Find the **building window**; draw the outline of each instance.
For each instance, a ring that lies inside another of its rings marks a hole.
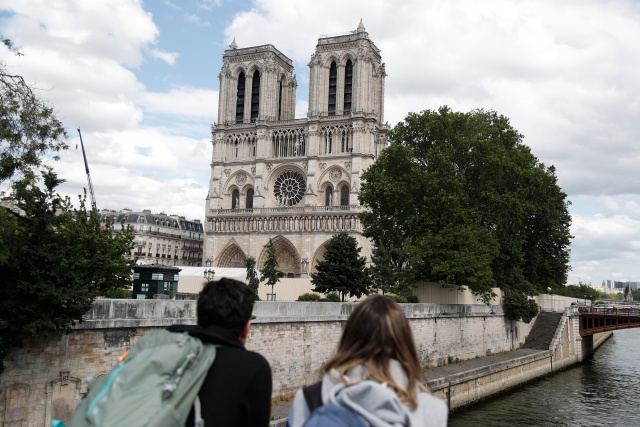
[[[341,196],[340,205],[343,206],[348,206],[349,204],[349,187],[345,185],[341,189]]]
[[[331,185],[328,185],[325,190],[325,206],[332,206],[332,203],[333,189]]]
[[[299,203],[303,198],[306,188],[306,184],[304,178],[299,173],[292,171],[286,171],[277,178],[274,184],[274,196],[277,202],[281,206],[293,206]]]
[[[328,110],[328,115],[331,116],[335,115],[336,109],[336,99],[337,77],[337,70],[336,63],[332,62],[330,67],[329,74],[329,87]]]
[[[278,105],[278,120],[281,120],[282,118],[282,84],[283,86],[282,79],[279,82],[279,86]]]
[[[344,96],[344,100],[343,109],[345,115],[351,115],[352,91],[353,69],[351,60],[348,60],[345,66],[345,73]]]
[[[232,209],[238,209],[239,207],[239,191],[240,190],[236,189],[232,192]]]
[[[305,129],[298,128],[296,129],[278,129],[273,131],[272,136],[272,155],[275,157],[287,157],[306,156],[306,136]]]
[[[142,283],[141,286],[141,292],[147,293],[149,289],[149,284],[147,283]]]
[[[260,82],[260,75],[257,69],[253,74],[252,84],[251,101],[251,121],[258,119],[259,107]]]
[[[335,126],[329,126],[320,128],[322,136],[320,142],[319,154],[324,155],[324,154],[341,153],[349,153],[353,151],[352,128],[348,125],[339,125]]]
[[[236,111],[236,123],[242,123],[244,118],[244,109],[245,87],[245,74],[241,72],[238,78],[237,92]]]
[[[249,189],[247,190],[246,199],[246,209],[252,209],[253,207],[253,201],[254,191],[253,189]]]

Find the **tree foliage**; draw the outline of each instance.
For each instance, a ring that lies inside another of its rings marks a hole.
[[[0,331],[0,347],[5,351],[0,356],[0,368],[8,350],[21,345],[25,340],[34,337],[58,336],[70,330],[73,324],[80,322],[96,297],[121,289],[125,289],[131,286],[131,268],[135,261],[127,261],[123,255],[133,248],[133,235],[131,229],[126,229],[112,237],[110,221],[102,228],[96,212],[85,210],[84,198],[80,200],[80,209],[73,209],[68,198],[64,199],[55,193],[56,187],[62,182],[52,170],[43,172],[43,189],[33,180],[25,179],[14,182],[15,210],[0,208],[0,221],[11,228],[3,231],[3,246],[7,250],[0,261],[3,284],[0,288],[0,314],[6,325]]]
[[[373,240],[376,252],[383,251],[388,264],[404,282],[433,281],[449,287],[466,286],[486,303],[493,297],[492,285],[526,295],[532,295],[566,281],[569,260],[570,224],[566,195],[558,186],[554,168],[543,165],[522,142],[523,136],[512,127],[507,118],[492,111],[474,110],[468,113],[453,112],[447,106],[437,110],[410,114],[389,133],[390,145],[364,174],[359,198],[368,210],[361,215],[365,235]]]
[[[511,320],[521,320],[526,323],[529,323],[539,313],[539,308],[536,302],[523,293],[509,289],[507,289],[504,294],[505,316]]]
[[[64,140],[66,133],[62,124],[56,117],[52,108],[47,105],[35,95],[33,88],[26,83],[22,77],[8,72],[4,63],[0,62],[0,183],[16,178],[21,179],[25,177],[37,178],[39,169],[43,164],[43,156],[55,153],[68,148]],[[11,49],[11,41],[2,38],[2,43]],[[58,159],[54,154],[53,158]]]
[[[591,287],[591,285],[580,281],[578,285],[572,285],[551,287],[551,292],[557,295],[565,296],[574,298],[577,300],[588,300],[593,301],[600,298],[608,298],[609,294],[605,292],[601,292]]]
[[[363,295],[368,295],[370,287],[370,282],[366,268],[366,258],[359,255],[361,250],[358,246],[356,239],[344,232],[335,235],[328,241],[325,248],[324,259],[318,262],[316,266],[316,272],[311,274],[311,281],[314,286],[313,291],[323,293],[338,292],[343,302],[346,296],[354,296],[359,298]]]
[[[263,268],[260,272],[260,282],[264,281],[267,286],[271,286],[272,292],[273,295],[273,288],[279,281],[280,277],[282,277],[283,273],[279,268],[275,245],[270,238],[268,242],[265,246],[267,253],[266,259]]]
[[[371,256],[372,260],[372,264],[368,269],[372,289],[381,291],[384,294],[389,293],[401,296],[407,296],[412,295],[412,291],[415,286],[415,282],[405,267],[409,257],[387,248],[384,242],[379,243],[381,244],[374,246]]]
[[[128,228],[112,237],[110,221],[102,228],[96,212],[86,210],[83,197],[79,209],[74,209],[68,198],[62,198],[54,191],[62,181],[47,163],[47,159],[57,159],[57,153],[67,148],[65,130],[52,109],[40,99],[22,77],[8,72],[4,64],[0,62],[0,182],[11,190],[11,206],[0,208],[0,273],[3,281],[0,287],[0,373],[7,354],[30,338],[56,336],[66,332],[89,310],[95,297],[117,294],[131,285],[131,267],[134,261],[127,261],[123,256],[133,248],[133,232]],[[3,39],[2,43],[13,51],[10,40]]]
[[[245,263],[247,272],[246,275],[247,284],[254,294],[255,302],[260,300],[258,292],[260,281],[258,277],[258,274],[255,268],[256,264],[255,258],[251,257],[247,257]]]

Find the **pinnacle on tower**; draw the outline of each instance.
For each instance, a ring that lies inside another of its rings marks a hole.
[[[237,49],[238,46],[237,45],[235,39],[235,37],[234,37],[230,45],[229,44],[229,48],[233,50]]]
[[[362,19],[361,19],[356,31],[358,33],[366,32],[365,28],[363,24]]]

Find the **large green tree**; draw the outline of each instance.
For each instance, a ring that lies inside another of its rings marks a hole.
[[[0,184],[7,180],[35,177],[43,164],[43,159],[46,154],[57,160],[56,153],[69,147],[65,143],[66,133],[63,125],[55,116],[53,109],[36,96],[32,87],[27,84],[22,77],[9,72],[4,63],[0,61]],[[3,44],[12,49],[11,41],[7,39],[2,39]]]
[[[282,277],[283,273],[278,267],[279,267],[275,245],[270,238],[268,242],[265,246],[267,253],[263,268],[260,272],[260,282],[264,281],[267,286],[271,286],[271,293],[273,299],[274,297],[274,287],[279,281],[280,277]]]
[[[383,242],[374,247],[371,256],[372,265],[368,269],[370,277],[372,290],[380,291],[384,294],[388,293],[404,297],[411,296],[416,285],[414,281],[407,272],[409,257],[401,251],[396,250],[392,247],[388,249]]]
[[[258,273],[255,268],[256,264],[255,258],[251,257],[247,257],[245,262],[246,268],[246,276],[247,284],[254,294],[255,300],[258,301],[260,300],[258,293],[259,283],[260,285],[260,280],[258,276]]]
[[[19,180],[14,185],[15,209],[0,208],[0,216],[2,223],[10,225],[12,231],[3,235],[3,242],[6,252],[0,264],[4,284],[0,287],[0,317],[5,320],[0,333],[0,370],[5,356],[10,349],[21,345],[30,338],[56,336],[66,332],[89,310],[94,299],[115,290],[129,288],[131,284],[131,268],[135,261],[126,259],[123,255],[133,248],[133,235],[130,228],[112,236],[110,222],[102,226],[96,212],[85,210],[84,198],[80,200],[80,209],[73,209],[68,199],[61,198],[54,190],[62,182],[53,171],[44,171],[42,185],[33,180]]]
[[[316,272],[311,274],[311,281],[314,286],[313,292],[327,293],[338,292],[343,302],[347,296],[360,297],[369,293],[370,281],[366,266],[366,259],[360,255],[361,248],[357,244],[356,239],[345,232],[341,232],[333,236],[326,244],[323,260],[319,261],[316,266]]]
[[[568,269],[571,220],[565,193],[558,186],[554,168],[540,163],[523,142],[523,136],[511,126],[507,118],[492,111],[476,110],[466,113],[454,112],[446,106],[437,110],[410,114],[389,133],[390,145],[364,174],[359,198],[362,204],[369,209],[361,215],[365,235],[373,239],[376,248],[383,247],[390,255],[385,257],[406,281],[434,281],[446,286],[466,286],[486,303],[493,296],[492,285],[510,291],[511,300],[520,301],[517,295],[530,296],[566,281]]]
[[[0,274],[2,281],[0,288],[0,373],[7,353],[33,337],[57,336],[69,330],[90,308],[95,297],[110,295],[131,286],[131,267],[134,261],[127,261],[123,255],[132,249],[133,234],[129,229],[111,237],[111,223],[102,228],[96,212],[86,210],[82,198],[79,209],[74,209],[68,199],[61,198],[54,190],[62,181],[51,168],[48,160],[56,160],[58,152],[67,148],[66,133],[62,124],[56,117],[52,108],[44,103],[22,77],[8,72],[4,64],[0,61],[0,186],[11,194],[7,206],[0,207]],[[2,38],[2,43],[11,48],[11,41]]]

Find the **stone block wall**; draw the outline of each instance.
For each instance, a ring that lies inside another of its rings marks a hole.
[[[0,427],[46,426],[53,419],[68,420],[77,402],[86,391],[87,379],[106,374],[115,364],[119,356],[147,332],[173,324],[195,322],[195,301],[157,300],[97,300],[83,322],[70,334],[59,339],[35,340],[24,348],[14,351],[5,361],[6,370],[0,377]],[[356,303],[302,303],[258,302],[254,310],[255,318],[247,343],[249,349],[262,353],[272,365],[275,396],[292,392],[304,385],[316,381],[319,368],[335,351],[346,320]],[[519,347],[526,337],[531,325],[506,321],[499,306],[466,305],[405,304],[403,308],[411,323],[421,363],[426,366],[436,366],[504,351]]]

